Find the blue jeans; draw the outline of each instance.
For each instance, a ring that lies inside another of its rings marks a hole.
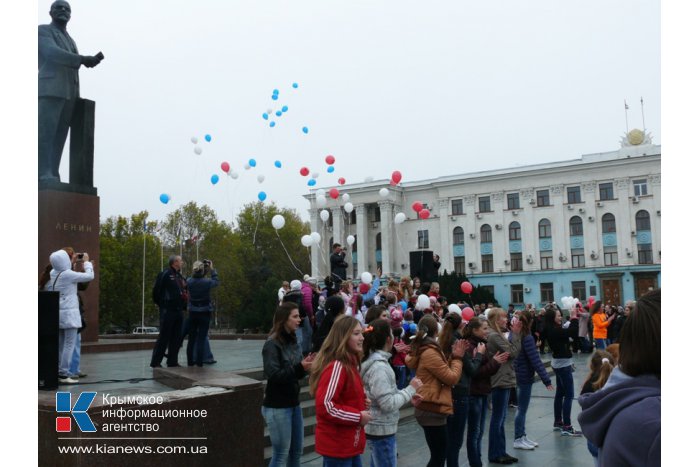
[[[362,467],[362,462],[361,457],[362,456],[358,455],[351,458],[336,458],[325,456],[323,456],[323,467]]]
[[[599,451],[597,446],[587,440],[587,447],[592,456],[594,457],[596,461],[596,466],[597,464]]]
[[[210,312],[190,312],[188,338],[188,343],[186,351],[187,355],[188,365],[190,366],[195,365],[202,367],[205,353],[205,344],[208,333],[211,314]],[[193,353],[196,347],[196,357]]]
[[[469,409],[469,395],[462,395],[464,396],[453,397],[453,415],[447,416],[447,429],[448,433],[447,444],[447,467],[459,467],[459,452],[464,441],[464,437]]]
[[[492,399],[492,414],[489,429],[489,434],[488,457],[490,461],[506,455],[505,421],[507,416],[508,403],[510,394],[510,388],[493,388],[491,393]]]
[[[609,345],[609,340],[607,339],[596,338],[595,341],[596,349],[603,350]]]
[[[514,422],[515,428],[515,440],[526,435],[525,427],[526,415],[531,397],[532,387],[532,383],[528,384],[519,384],[517,387],[517,404],[518,406]]]
[[[69,371],[70,375],[78,375],[80,372],[80,363],[81,353],[80,355],[81,347],[81,333],[78,332],[75,345],[70,365],[70,369]]]
[[[467,450],[470,467],[482,466],[481,455],[481,445],[485,426],[485,422],[488,408],[488,397],[484,395],[482,396],[469,396],[468,415],[467,444]]]
[[[403,364],[399,366],[395,366],[394,369],[396,375],[397,387],[399,390],[403,389],[408,385],[407,374],[407,368]]]
[[[311,327],[310,322],[308,317],[303,317],[300,325],[295,332],[298,344],[299,344],[303,354],[306,354],[310,352],[312,348],[312,333],[313,331]]]
[[[562,423],[566,426],[571,426],[571,411],[574,394],[573,370],[571,366],[554,369],[556,377],[556,391],[554,401],[554,415],[555,423]]]
[[[397,463],[396,440],[395,434],[381,439],[374,439],[367,438],[367,441],[371,456],[370,467],[396,467]]]
[[[262,407],[262,414],[269,429],[270,439],[273,451],[269,466],[294,467],[299,467],[303,446],[303,421],[301,408],[298,404],[297,406],[288,408],[276,408]]]

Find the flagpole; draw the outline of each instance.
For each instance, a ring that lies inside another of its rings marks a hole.
[[[643,124],[643,128],[646,133],[645,119],[644,118],[643,97],[640,97],[641,108]]]
[[[628,117],[628,104],[626,103],[626,99],[624,100],[625,110],[626,129],[627,134],[628,132],[629,134]]]
[[[143,249],[142,272],[142,313],[141,326],[143,332],[145,313],[145,268],[146,260],[145,262],[146,254],[146,224],[144,219],[143,240]]]

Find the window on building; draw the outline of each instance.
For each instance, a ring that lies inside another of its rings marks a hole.
[[[549,270],[553,269],[553,263],[554,265],[553,258],[551,250],[546,252],[541,252],[540,256],[541,264],[541,269],[544,270]]]
[[[639,231],[651,230],[650,223],[650,218],[649,213],[645,210],[639,210],[635,215],[636,226],[636,230]]]
[[[540,283],[540,290],[541,302],[554,302],[554,288],[553,283]]]
[[[585,254],[584,249],[572,249],[571,252],[572,268],[585,268]]]
[[[635,196],[644,196],[648,194],[647,187],[647,180],[645,179],[641,179],[639,180],[635,180],[633,181],[634,193]]]
[[[495,287],[492,285],[478,285],[490,294],[490,295],[495,297]]]
[[[372,222],[381,222],[381,211],[380,206],[376,205],[372,208],[372,212],[373,216]]]
[[[481,243],[488,243],[492,242],[492,230],[490,226],[491,225],[485,224],[481,226],[480,231]]]
[[[523,284],[511,284],[511,298],[510,302],[516,305],[521,305],[524,303]]]
[[[356,212],[353,208],[353,210],[349,216],[349,225],[353,225],[357,223],[356,218]]]
[[[522,258],[522,253],[511,253],[510,256],[511,267],[511,271],[522,271],[523,269]]]
[[[458,274],[466,274],[465,263],[465,257],[463,256],[458,256],[454,257],[454,272]]]
[[[376,235],[376,250],[381,250],[382,248],[382,241],[381,232]]]
[[[604,247],[604,262],[605,266],[618,266],[618,254],[616,245],[609,247]]]
[[[537,205],[538,207],[545,206],[549,206],[550,204],[549,195],[549,191],[548,189],[546,190],[538,190],[537,193]]]
[[[519,223],[514,221],[509,226],[509,240],[521,240],[521,228]]]
[[[490,212],[491,210],[490,200],[490,196],[482,196],[484,197],[479,197],[479,212]]]
[[[567,187],[567,202],[570,204],[582,203],[581,196],[581,191],[580,186],[577,186],[573,187]]]
[[[333,237],[330,237],[329,242],[329,246],[328,244],[329,249],[329,253],[332,254],[334,252],[334,248],[333,247],[334,241]]]
[[[570,236],[579,236],[583,235],[583,223],[581,217],[575,216],[570,219],[569,223],[570,229]]]
[[[607,183],[599,183],[599,196],[600,200],[613,200],[614,198],[613,185],[612,181]]]
[[[464,214],[463,205],[463,200],[461,199],[453,199],[451,201],[452,215],[460,215]]]
[[[551,230],[551,224],[549,220],[547,219],[542,219],[541,221],[540,219],[538,226],[539,234],[539,238],[551,238],[552,235]]]
[[[614,215],[610,213],[605,213],[602,218],[602,233],[611,233],[616,232],[616,226],[615,219]]]
[[[578,298],[581,302],[585,302],[586,298],[586,285],[585,281],[574,281],[570,284],[572,284],[572,295],[574,298]]]
[[[507,205],[509,210],[514,209],[519,209],[520,207],[519,194],[517,193],[510,193],[508,194],[507,195]]]
[[[653,260],[652,245],[650,244],[646,244],[642,245],[638,245],[638,264],[653,264]]]
[[[419,230],[418,233],[418,248],[421,249],[425,249],[429,248],[429,231],[427,230]]]
[[[464,231],[462,227],[455,227],[453,230],[453,245],[463,245],[464,243]]]
[[[493,272],[493,255],[482,255],[482,272],[485,273],[489,272]]]

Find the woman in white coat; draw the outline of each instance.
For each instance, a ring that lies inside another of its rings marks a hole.
[[[94,277],[93,266],[87,253],[74,254],[74,261],[81,254],[85,272],[77,272],[72,270],[72,260],[65,250],[57,250],[50,255],[51,270],[49,280],[42,290],[49,291],[56,291],[60,293],[59,300],[59,382],[63,384],[76,384],[77,380],[70,378],[70,365],[76,343],[78,330],[81,326],[77,283],[90,282]]]

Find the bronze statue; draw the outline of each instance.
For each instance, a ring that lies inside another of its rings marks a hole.
[[[80,97],[78,71],[81,65],[91,68],[97,66],[104,57],[101,52],[94,56],[84,56],[79,54],[75,43],[65,28],[71,16],[71,7],[65,0],[57,0],[51,5],[50,12],[52,23],[38,26],[38,56],[39,60],[38,93],[38,155],[39,181],[60,182],[59,167],[63,150],[76,105]]]

